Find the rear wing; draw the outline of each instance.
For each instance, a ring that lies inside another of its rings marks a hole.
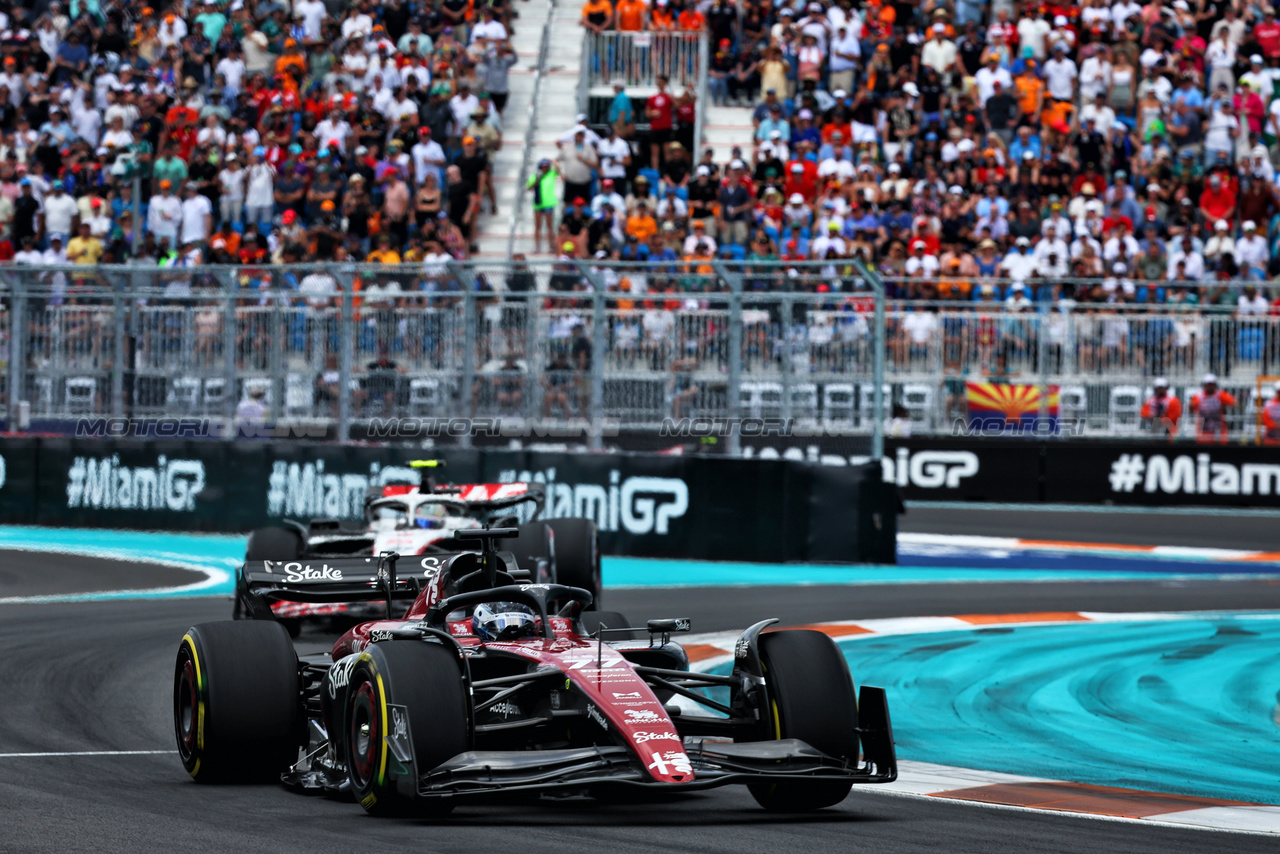
[[[545,485],[537,483],[516,482],[518,483],[442,485],[435,486],[432,490],[434,494],[455,496],[466,504],[471,510],[494,510],[510,508],[526,502],[536,503],[539,513],[545,504]]]
[[[401,556],[393,551],[374,556],[314,558],[289,561],[252,561],[244,564],[237,580],[237,594],[250,616],[256,619],[272,619],[270,604],[281,601],[312,603],[341,603],[385,600],[390,614],[393,601],[415,599],[422,590],[444,571],[457,554],[421,556]]]

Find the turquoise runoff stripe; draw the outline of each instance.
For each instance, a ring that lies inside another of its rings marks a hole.
[[[1017,511],[1102,513],[1109,514],[1219,516],[1241,516],[1280,517],[1280,509],[1258,508],[1173,506],[1154,507],[1104,504],[1081,505],[1077,504],[1021,504],[1013,503],[910,500],[904,502],[908,509],[915,507],[923,509],[986,510]]]
[[[900,758],[1048,778],[1265,803],[1280,801],[1280,613],[1199,615],[1177,620],[1000,627],[917,635],[870,636],[840,641],[856,682],[886,687]]]
[[[1005,567],[921,566],[771,564],[723,562],[704,562],[631,558],[605,558],[602,567],[604,584],[608,589],[707,586],[771,586],[969,583],[1152,580],[1207,578],[1202,566],[1191,567],[1171,560],[1164,572],[1117,568],[1111,569],[1091,567],[1087,556],[1081,556],[1077,562],[1079,568],[1059,569]],[[1258,567],[1239,575],[1251,577],[1277,572],[1277,567]],[[1223,566],[1218,575],[1236,575]]]

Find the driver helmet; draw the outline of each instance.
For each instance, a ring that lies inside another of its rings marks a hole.
[[[427,529],[439,529],[444,527],[447,510],[444,505],[436,503],[425,503],[415,508],[414,521],[417,527]]]
[[[472,621],[472,633],[483,640],[492,641],[503,641],[536,636],[538,619],[531,608],[523,604],[512,602],[493,602],[481,604],[475,608]]]

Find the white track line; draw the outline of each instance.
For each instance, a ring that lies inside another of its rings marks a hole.
[[[4,753],[0,753],[0,759],[19,758],[47,758],[70,757],[105,756],[165,755],[177,754],[175,750],[127,750],[105,751],[76,751],[54,752]]]

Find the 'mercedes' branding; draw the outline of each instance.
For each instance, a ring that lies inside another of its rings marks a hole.
[[[200,460],[170,459],[163,455],[158,456],[154,466],[121,466],[119,454],[106,457],[76,457],[68,471],[66,491],[68,509],[162,510],[188,512],[194,510],[196,497],[205,489],[206,475],[204,464]]]

